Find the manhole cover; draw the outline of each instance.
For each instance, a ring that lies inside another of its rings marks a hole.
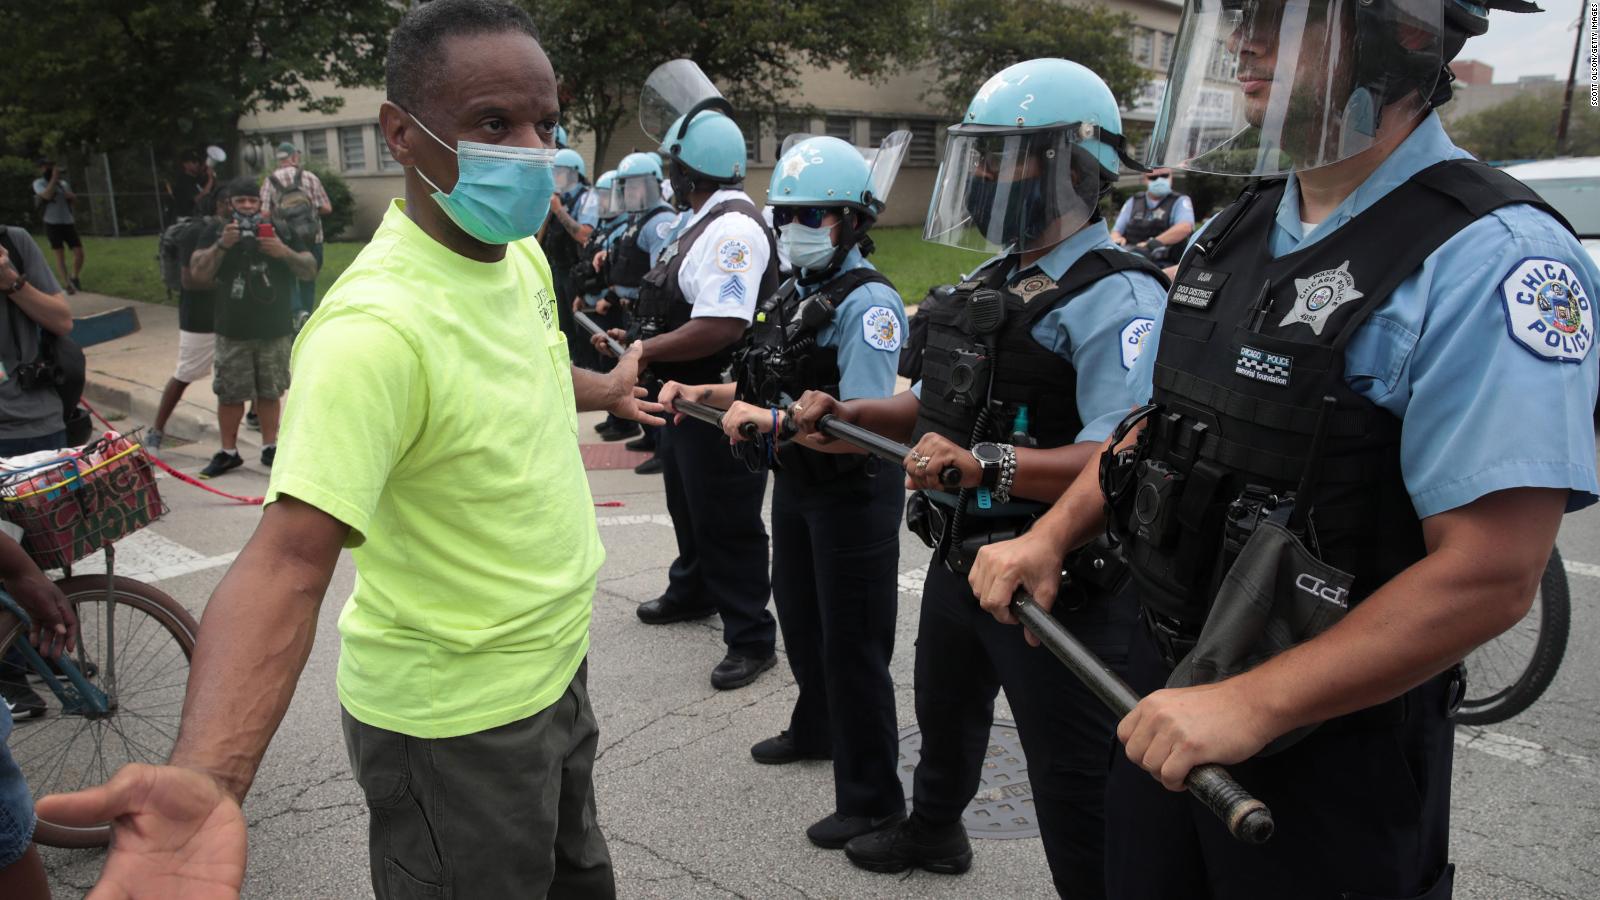
[[[997,719],[993,724],[977,793],[963,814],[963,824],[971,838],[1010,839],[1035,837],[1039,835],[1027,766],[1015,723]],[[913,772],[920,757],[922,734],[917,727],[902,730],[900,737],[900,776],[908,802],[912,795]]]

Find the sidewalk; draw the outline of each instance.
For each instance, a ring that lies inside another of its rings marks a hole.
[[[84,397],[104,415],[116,412],[127,415],[130,427],[147,427],[153,422],[165,384],[176,368],[178,342],[178,311],[176,306],[157,305],[89,292],[67,297],[75,317],[87,316],[126,306],[135,308],[142,328],[132,335],[86,348],[87,378]],[[209,378],[190,385],[169,421],[166,433],[175,438],[208,446],[219,443],[215,396]],[[244,450],[260,450],[259,432],[241,426],[239,444],[248,459],[254,455]]]

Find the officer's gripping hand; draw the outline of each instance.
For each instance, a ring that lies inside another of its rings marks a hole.
[[[626,332],[621,329],[609,329],[605,335],[595,334],[590,337],[591,345],[603,356],[609,358],[617,358],[609,343],[606,339],[607,336],[619,342],[623,342],[626,338]],[[637,346],[642,350],[643,341],[636,341],[632,346]]]
[[[981,483],[981,466],[969,451],[940,435],[928,432],[917,444],[902,462],[907,474],[906,487],[913,490],[948,490],[949,486],[941,484],[940,474],[952,465],[961,471],[962,479],[959,486],[963,488],[975,488]]]
[[[593,270],[597,273],[601,271],[608,256],[608,251],[601,250],[592,257],[592,263]]]
[[[86,826],[108,821],[112,822],[112,843],[97,885],[88,900],[232,900],[239,896],[246,860],[246,824],[237,801],[211,775],[189,768],[132,764],[120,769],[107,783],[78,792],[44,797],[38,802],[38,814],[64,824]]]
[[[989,544],[979,550],[969,576],[969,583],[982,608],[1004,624],[1017,624],[1017,619],[1009,606],[1018,587],[1025,589],[1042,609],[1049,611],[1052,607],[1060,586],[1063,554],[1039,533],[1029,532],[1016,539]],[[1039,642],[1033,634],[1025,630],[1024,636],[1029,645],[1038,646]]]
[[[824,392],[808,389],[789,409],[797,431],[811,442],[819,446],[832,443],[834,439],[818,431],[818,424],[824,416],[831,416],[843,421],[854,422],[853,415],[847,404]]]
[[[1271,740],[1290,729],[1278,726],[1250,688],[1249,673],[1216,683],[1182,688],[1159,690],[1143,698],[1119,724],[1117,734],[1130,761],[1147,771],[1171,791],[1183,790],[1186,777],[1193,767],[1207,763],[1226,765],[1250,759]]]
[[[676,410],[675,401],[681,398],[703,403],[708,401],[712,390],[710,385],[687,385],[674,381],[668,381],[659,390],[657,400],[665,411],[674,413],[673,424],[682,424],[684,414]]]
[[[649,425],[666,425],[665,420],[655,415],[664,409],[660,403],[646,400],[647,390],[637,384],[643,364],[643,353],[642,342],[636,342],[619,360],[608,376],[611,381],[610,402],[605,409],[615,416]]]
[[[754,424],[759,433],[765,434],[773,432],[773,413],[771,409],[757,406],[741,401],[735,401],[722,416],[722,428],[733,444],[748,440],[740,431],[747,424]],[[778,417],[779,422],[783,421],[783,413],[779,412]]]

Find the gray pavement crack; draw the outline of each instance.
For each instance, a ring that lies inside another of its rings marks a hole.
[[[647,844],[621,837],[613,833],[607,835],[608,841],[625,845],[641,850],[659,861],[688,875],[698,884],[708,885],[741,900],[751,900],[751,898],[718,881],[708,873],[697,870],[683,862],[663,854]],[[646,882],[665,880],[667,879],[635,879]]]
[[[720,698],[722,694],[713,694],[667,712],[630,732],[601,750],[596,757],[596,774],[612,777],[651,761],[665,754],[686,748],[728,730],[735,725],[734,719],[737,714],[760,704],[781,692],[788,689],[789,685],[782,685],[733,708],[719,712],[709,719],[727,719],[726,723],[719,727],[695,736],[681,743],[659,749],[629,764],[600,773],[598,766],[600,759],[606,752],[658,722],[674,716],[684,716],[683,710]]]

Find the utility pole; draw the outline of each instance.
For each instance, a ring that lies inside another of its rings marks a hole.
[[[1588,10],[1589,0],[1584,0],[1580,14],[1569,75],[1565,87],[1564,100],[1557,131],[1556,139],[1557,155],[1565,155],[1568,151],[1568,136],[1575,80],[1588,19]]]

